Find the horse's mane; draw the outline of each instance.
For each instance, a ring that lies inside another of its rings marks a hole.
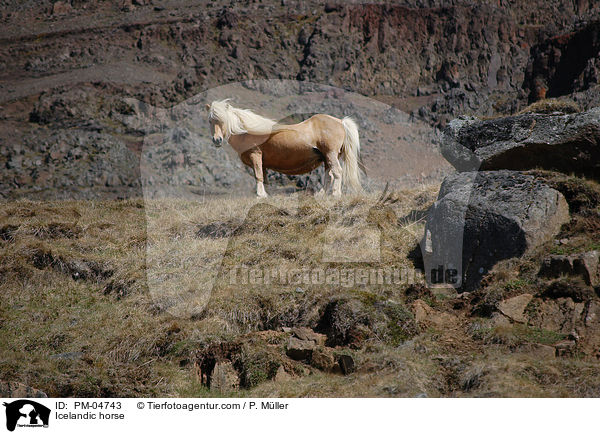
[[[223,127],[226,139],[233,135],[247,134],[258,135],[267,135],[277,130],[277,122],[271,119],[259,115],[250,110],[237,108],[228,103],[228,99],[213,102],[209,110],[209,117],[220,122]]]

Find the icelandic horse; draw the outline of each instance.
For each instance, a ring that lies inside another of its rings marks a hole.
[[[326,171],[323,192],[327,192],[330,186],[333,196],[341,196],[343,182],[356,192],[361,191],[360,154],[360,144],[357,124],[349,117],[340,119],[324,114],[317,114],[302,122],[291,125],[279,124],[273,120],[259,115],[250,110],[233,107],[226,99],[206,104],[213,144],[219,148],[224,141],[228,142],[240,157],[242,162],[253,169],[256,182],[256,193],[258,197],[267,197],[264,185],[266,178],[266,168],[290,175],[296,175],[309,173],[324,163]],[[340,156],[344,164],[342,168],[339,160]]]

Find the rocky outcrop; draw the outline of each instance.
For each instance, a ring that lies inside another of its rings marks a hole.
[[[269,79],[300,80],[329,85],[377,98],[437,128],[462,113],[491,116],[516,112],[526,104],[531,82],[544,81],[552,90],[565,76],[562,65],[570,65],[580,40],[593,49],[596,40],[586,40],[587,33],[554,41],[551,35],[571,35],[575,21],[595,22],[599,13],[593,2],[583,0],[566,4],[537,0],[526,2],[423,0],[374,4],[307,1],[271,1],[230,4],[221,0],[205,4],[185,0],[175,8],[142,0],[121,0],[108,4],[101,0],[21,2],[12,0],[2,3],[0,34],[0,121],[6,122],[0,132],[0,196],[4,198],[115,198],[141,196],[139,156],[142,143],[141,133],[123,125],[119,115],[131,110],[121,103],[129,96],[157,107],[173,107],[192,96],[229,83]],[[167,177],[204,193],[230,191],[229,180],[235,180],[235,188],[241,192],[249,182],[239,176],[239,167],[223,172],[234,164],[205,146],[198,155],[193,136],[184,137],[177,151],[192,150],[188,153],[154,155],[155,161],[168,167]],[[387,143],[413,134],[388,132],[383,138],[367,137],[361,124],[365,157],[374,167],[391,166],[387,169],[417,177],[424,170],[402,166],[405,158],[389,159],[395,148]],[[598,63],[586,51],[582,85],[567,85],[569,91],[592,91]],[[288,179],[269,176],[275,184],[291,184]],[[310,178],[299,178],[297,188],[306,188]],[[192,175],[182,171],[197,161]],[[358,117],[362,109],[346,113]],[[584,98],[584,108],[594,103]],[[432,142],[418,132],[422,142]],[[411,158],[417,165],[424,159]],[[531,60],[531,47],[537,47]],[[529,61],[531,72],[524,70]]]
[[[562,224],[569,220],[568,206],[562,194],[530,176],[510,171],[455,173],[444,180],[437,200],[430,210],[422,243],[426,277],[431,284],[442,283],[451,284],[467,292],[476,289],[483,276],[500,260],[519,256],[549,240],[557,234]]]
[[[445,131],[445,135],[441,148],[444,157],[456,168],[460,171],[509,169],[514,170],[524,170],[540,168],[557,171],[569,174],[573,173],[597,179],[600,177],[600,107],[586,112],[566,115],[556,114],[528,114],[488,120],[481,120],[471,117],[465,117],[453,120]]]
[[[270,330],[245,334],[231,340],[224,340],[208,346],[197,352],[194,362],[195,373],[199,381],[210,389],[223,393],[229,393],[242,388],[250,388],[268,380],[277,382],[286,381],[313,373],[317,370],[330,373],[347,375],[355,371],[356,364],[351,351],[346,348],[325,346],[326,336],[306,327],[283,327],[281,331]]]
[[[531,50],[531,57],[526,70],[524,86],[530,92],[529,97],[531,101],[546,97],[555,97],[586,90],[600,82],[600,22],[596,21],[589,23],[581,23],[572,31],[553,36],[533,46]]]

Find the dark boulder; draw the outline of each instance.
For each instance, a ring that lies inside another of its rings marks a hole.
[[[572,173],[596,179],[600,178],[600,108],[595,108],[586,112],[571,114],[550,114],[530,113],[514,116],[488,120],[481,120],[471,117],[464,117],[451,121],[445,131],[441,146],[442,153],[449,162],[460,171],[487,170],[526,170],[539,168],[567,173]]]
[[[430,210],[427,221],[422,246],[426,277],[430,284],[441,283],[450,284],[465,291],[475,291],[484,275],[500,260],[520,256],[529,250],[549,240],[557,234],[561,226],[569,220],[568,206],[562,194],[533,177],[509,171],[459,173],[448,176],[442,184],[438,198]]]

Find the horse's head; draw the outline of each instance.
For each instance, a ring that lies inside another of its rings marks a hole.
[[[213,106],[215,105],[215,101],[211,104],[206,104],[206,108],[209,114],[209,122],[210,128],[213,144],[217,147],[221,147],[225,136],[223,120],[219,117],[217,112]]]

